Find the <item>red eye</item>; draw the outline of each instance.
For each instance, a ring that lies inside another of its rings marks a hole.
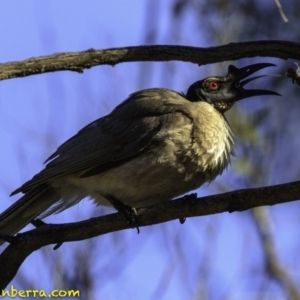
[[[218,90],[219,88],[219,83],[216,81],[209,81],[209,85],[208,85],[210,90]]]

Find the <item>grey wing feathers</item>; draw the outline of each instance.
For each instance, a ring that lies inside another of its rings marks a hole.
[[[0,233],[5,234],[13,235],[21,229],[47,209],[54,203],[60,199],[60,195],[56,193],[55,189],[45,183],[34,188],[27,193],[20,199],[11,206],[0,215]],[[0,245],[3,243],[0,239]]]
[[[12,193],[27,192],[37,185],[45,183],[53,179],[78,172],[82,172],[82,177],[94,175],[124,162],[133,157],[138,155],[147,149],[152,142],[155,135],[160,129],[162,125],[162,116],[173,112],[174,106],[167,106],[162,99],[169,98],[173,96],[175,101],[178,97],[186,101],[183,97],[173,91],[161,89],[150,89],[132,94],[129,98],[113,110],[111,114],[97,120],[88,125],[81,130],[73,137],[60,146],[54,154],[50,156],[46,162],[50,160],[44,169],[23,185]]]

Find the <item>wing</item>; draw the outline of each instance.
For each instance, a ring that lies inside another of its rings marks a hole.
[[[184,97],[173,91],[165,89],[148,89],[133,94],[126,100],[114,109],[110,114],[95,121],[85,127],[58,148],[56,152],[52,154],[46,162],[49,162],[43,170],[11,194],[15,194],[21,191],[25,193],[35,186],[46,182],[53,179],[83,171],[82,177],[86,177],[94,175],[123,163],[135,157],[149,149],[155,140],[155,137],[166,121],[173,113],[181,111],[185,114],[184,104],[189,103]]]

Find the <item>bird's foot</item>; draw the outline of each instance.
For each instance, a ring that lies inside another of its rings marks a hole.
[[[179,220],[180,224],[184,224],[186,220],[186,219],[184,216],[183,218],[179,218]]]
[[[137,230],[138,235],[140,231],[138,226],[137,223],[137,218],[136,220],[137,213],[136,209],[129,206],[111,196],[105,196],[105,197],[117,211],[121,213],[125,218],[127,223],[133,227],[131,228],[136,228]]]
[[[9,243],[9,244],[13,244],[15,242],[16,238],[15,236],[7,235],[9,234],[4,234],[0,233],[0,240],[2,240]]]
[[[30,221],[31,224],[37,228],[46,226],[48,224],[46,223],[40,219],[36,218],[38,219],[34,219]],[[63,243],[62,242],[57,244],[53,247],[53,250],[57,250]]]
[[[40,227],[42,227],[48,224],[46,223],[40,219],[36,218],[38,219],[34,219],[30,221],[31,224],[37,228]]]
[[[232,213],[238,211],[238,207],[234,203],[230,202],[227,207],[227,211],[230,213]]]
[[[186,200],[193,200],[197,199],[197,193],[194,193],[190,194],[183,196],[183,199]],[[183,218],[179,218],[179,220],[180,224],[184,224],[186,220],[186,217],[181,217]]]
[[[185,200],[196,200],[197,198],[197,193],[191,193],[193,194],[184,195],[183,198]]]

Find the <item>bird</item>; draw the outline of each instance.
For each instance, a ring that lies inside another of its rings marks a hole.
[[[133,93],[107,115],[92,122],[64,143],[45,161],[46,165],[44,169],[10,194],[12,195],[22,192],[23,196],[0,215],[0,235],[13,235],[34,220],[41,219],[51,214],[60,212],[74,205],[88,196],[98,205],[137,208],[171,200],[190,191],[198,188],[206,182],[212,182],[228,166],[234,153],[234,143],[232,131],[224,113],[232,107],[237,101],[254,96],[279,95],[277,92],[260,89],[244,89],[245,85],[253,80],[268,75],[261,75],[246,79],[250,75],[267,67],[276,66],[271,63],[258,63],[239,68],[229,64],[227,76],[212,76],[195,82],[188,88],[186,93],[180,93],[166,88],[150,88]],[[0,239],[0,245],[5,242]]]

